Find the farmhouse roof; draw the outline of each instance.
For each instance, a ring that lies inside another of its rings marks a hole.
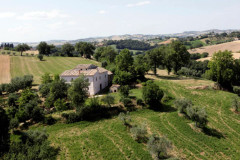
[[[101,67],[98,67],[92,64],[81,64],[79,65],[73,69],[71,70],[67,70],[63,72],[60,76],[63,77],[73,76],[74,77],[76,76],[77,77],[81,75],[82,74],[86,76],[94,76],[97,72],[101,73],[108,72],[106,73],[111,74],[113,73]]]

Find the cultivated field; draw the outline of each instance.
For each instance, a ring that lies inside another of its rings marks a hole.
[[[32,74],[34,77],[34,83],[36,84],[40,84],[41,78],[41,77],[44,73],[57,74],[61,74],[63,71],[74,68],[77,64],[88,64],[92,63],[93,64],[97,64],[97,62],[90,60],[85,59],[76,57],[44,57],[44,61],[38,61],[40,60],[35,57],[19,56],[11,56],[11,75],[12,77],[21,76],[28,74]]]
[[[203,47],[190,50],[188,51],[191,53],[200,53],[207,52],[209,53],[209,57],[210,56],[214,55],[212,54],[220,50],[225,51],[223,50],[228,50],[233,52],[237,52],[240,51],[240,40],[237,41],[229,42],[221,44],[216,45],[206,46]]]
[[[234,58],[237,59],[239,59],[240,57],[240,53],[232,53]],[[196,60],[199,61],[211,60],[212,57],[205,57],[207,58],[203,58]]]
[[[216,159],[220,160],[233,159],[238,159],[240,156],[240,138],[240,116],[230,110],[231,100],[234,94],[222,91],[218,91],[210,89],[206,90],[198,90],[190,89],[189,86],[212,85],[211,81],[188,79],[180,78],[173,76],[161,75],[157,77],[150,75],[160,87],[161,87],[168,96],[174,98],[185,97],[191,99],[195,105],[205,107],[208,114],[209,123],[208,128],[203,132],[191,128],[192,122],[183,116],[179,116],[177,111],[173,105],[173,99],[164,104],[165,110],[161,112],[154,111],[146,109],[137,111],[131,113],[132,122],[136,124],[145,123],[148,127],[148,134],[154,133],[167,136],[172,142],[174,146],[171,155],[182,159]],[[57,124],[46,127],[42,126],[31,128],[34,129],[41,129],[45,128],[50,137],[51,144],[60,148],[58,159],[102,159],[106,160],[117,159],[142,159],[147,160],[152,158],[147,150],[146,145],[136,142],[132,139],[131,135],[116,117],[112,119],[102,120],[94,122],[82,122],[71,124]],[[141,89],[133,89],[131,95],[141,98]]]
[[[10,57],[6,55],[0,55],[0,84],[3,83],[9,83],[11,78],[10,71]]]

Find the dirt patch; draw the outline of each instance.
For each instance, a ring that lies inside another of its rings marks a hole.
[[[191,87],[187,87],[187,89],[200,90],[205,90],[211,88],[208,86],[193,86]]]
[[[10,57],[7,55],[0,55],[0,84],[5,83],[9,83],[11,79],[10,70]]]

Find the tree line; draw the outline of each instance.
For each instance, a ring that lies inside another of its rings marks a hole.
[[[116,45],[116,48],[119,49],[123,49],[138,50],[142,50],[144,51],[149,50],[157,46],[152,46],[148,43],[146,43],[142,41],[127,39],[129,40],[110,40],[106,42],[105,41],[106,45]]]

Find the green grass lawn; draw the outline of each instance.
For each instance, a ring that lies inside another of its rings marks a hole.
[[[34,77],[34,83],[36,84],[40,84],[41,78],[41,76],[45,73],[56,74],[60,74],[64,71],[66,70],[73,69],[76,65],[81,64],[99,64],[95,61],[89,60],[78,57],[44,57],[44,61],[40,61],[37,57],[19,56],[11,56],[11,77],[22,76],[28,74],[32,74]]]
[[[186,88],[186,83],[179,83],[168,80],[156,80],[155,82],[161,87],[168,96],[176,98],[181,97],[185,97],[191,99],[194,104],[205,108],[208,114],[208,121],[209,119],[208,129],[205,133],[193,130],[190,125],[193,122],[177,114],[179,113],[172,106],[173,101],[167,102],[164,106],[166,107],[164,112],[159,112],[146,109],[131,112],[132,121],[136,124],[146,123],[148,127],[148,132],[166,136],[174,145],[171,155],[181,158],[190,159],[238,159],[240,156],[240,124],[240,116],[230,111],[231,99],[234,95],[234,94],[222,91],[208,90],[194,90]],[[102,120],[94,122],[80,122],[72,124],[65,124],[59,123],[51,126],[32,128],[33,129],[41,129],[45,128],[47,132],[50,136],[50,140],[53,146],[60,147],[59,159],[145,159],[151,159],[151,157],[147,150],[146,145],[134,141],[130,134],[117,118]],[[142,98],[141,89],[132,89],[130,95],[138,98]],[[119,99],[119,94],[117,93],[112,94]]]

